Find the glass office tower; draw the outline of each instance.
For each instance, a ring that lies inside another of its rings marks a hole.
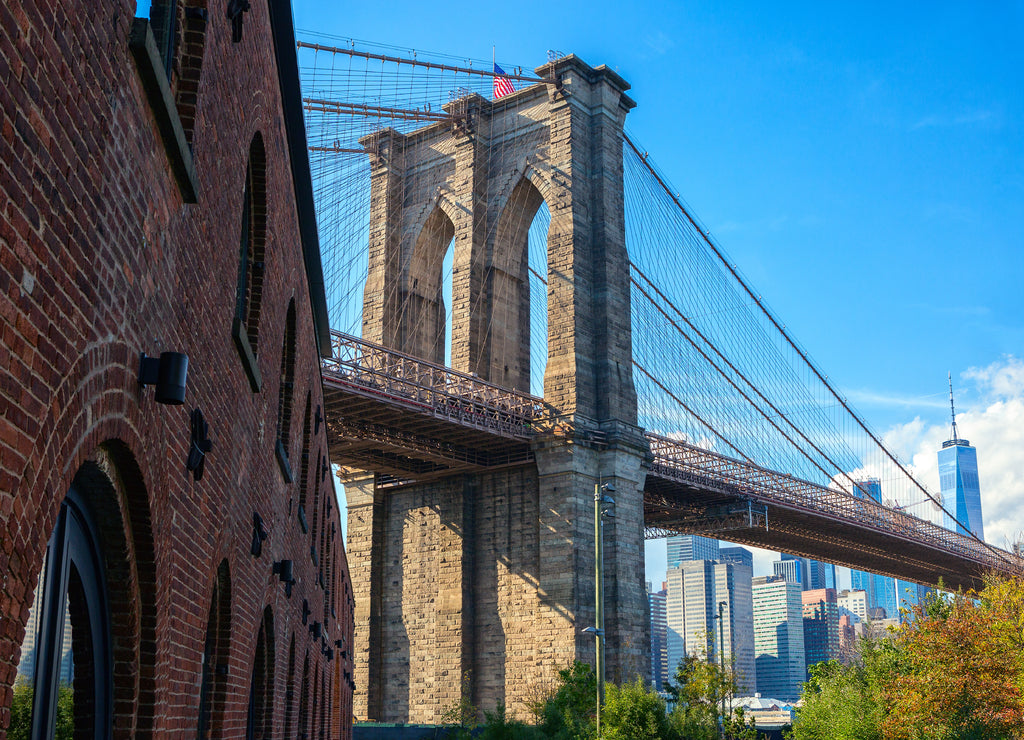
[[[972,533],[980,539],[984,539],[976,449],[965,439],[959,438],[955,416],[955,408],[953,404],[953,391],[950,375],[950,400],[952,420],[951,439],[945,441],[938,453],[938,461],[942,501],[944,508],[950,513],[944,515],[944,527],[963,534]]]
[[[678,567],[683,562],[699,560],[719,561],[719,540],[695,535],[675,535],[667,538],[667,564],[668,568]]]

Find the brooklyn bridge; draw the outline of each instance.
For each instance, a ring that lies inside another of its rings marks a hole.
[[[609,673],[620,680],[644,671],[649,635],[643,581],[644,538],[693,532],[946,588],[975,587],[987,572],[1019,572],[1019,557],[939,525],[944,504],[880,441],[713,239],[627,128],[629,84],[611,69],[555,52],[536,70],[508,70],[512,93],[494,97],[495,72],[445,60],[299,42],[305,112],[332,329],[331,356],[321,364],[331,458],[341,468],[348,504],[348,552],[356,603],[356,716],[385,721],[438,721],[444,709],[467,694],[479,706],[525,703],[571,659],[593,660],[595,642],[582,630],[595,622],[594,491],[606,483],[614,488],[614,516],[605,524],[606,634]],[[863,494],[860,481],[881,480],[882,500]]]

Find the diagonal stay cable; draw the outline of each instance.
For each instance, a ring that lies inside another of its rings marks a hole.
[[[822,384],[885,455],[916,487],[955,522],[957,518],[951,514],[936,497],[911,475],[901,461],[892,454],[813,363],[810,358],[783,327],[733,266],[729,264],[722,252],[695,220],[676,195],[670,190],[665,182],[650,163],[647,156],[639,149],[629,136],[624,133],[623,140],[631,148],[679,210],[749,297]],[[968,536],[977,541],[1007,563],[1013,563],[1003,551],[987,543],[972,532],[968,532]]]
[[[762,417],[815,467],[828,479],[834,478],[821,464],[810,455],[757,404],[750,397],[718,364],[695,342],[661,306],[657,304],[638,282],[631,277],[631,282],[677,330],[705,360],[709,364],[744,398],[751,407],[758,411]],[[834,465],[826,455],[825,459]],[[718,352],[717,348],[711,345],[714,350]],[[705,342],[709,341],[701,335]]]
[[[818,454],[837,470],[836,471],[850,482],[852,491],[856,491],[856,485],[847,472],[816,444],[741,371],[728,359],[710,339],[695,326],[692,322],[650,279],[639,267],[630,262],[631,266],[657,294],[679,317],[747,386]],[[704,353],[678,324],[655,304],[658,309],[684,337],[728,382],[798,450],[829,478],[835,477],[828,473],[791,438],[774,424],[769,416],[737,386],[717,364],[709,358]],[[631,282],[654,304],[648,293],[631,278]]]
[[[660,381],[634,359],[632,364],[648,378],[716,437],[727,445],[747,462],[753,465],[756,465],[755,461],[748,457],[743,451],[727,438],[670,390]]]

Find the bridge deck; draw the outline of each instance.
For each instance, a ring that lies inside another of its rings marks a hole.
[[[324,361],[322,368],[331,459],[337,464],[386,474],[396,479],[421,479],[479,467],[493,467],[530,461],[530,440],[536,435],[535,425],[548,418],[541,400],[525,394],[509,390],[456,371],[337,332],[332,332],[332,357]]]
[[[656,435],[647,434],[654,458],[645,486],[645,526],[654,537],[672,533],[702,534],[744,544],[792,553],[912,581],[935,584],[940,577],[949,589],[979,587],[983,575],[990,571],[1008,571],[1021,566],[1021,560],[1004,551],[991,549],[975,540],[867,498],[803,480]]]
[[[1020,573],[1024,560],[880,503],[657,435],[646,434],[653,455],[645,486],[645,524],[650,537],[678,532],[702,534],[744,544],[778,550],[933,585],[941,578],[947,588],[976,587],[986,572]],[[335,464],[376,473],[392,484],[436,478],[460,471],[523,464],[532,460],[531,443],[537,436],[563,433],[542,400],[335,331],[332,336],[332,357],[322,365],[331,458]]]

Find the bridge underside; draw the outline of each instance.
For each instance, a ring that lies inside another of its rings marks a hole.
[[[783,505],[732,491],[709,480],[704,486],[683,484],[649,475],[645,487],[644,516],[648,535],[697,534],[746,545],[789,553],[922,584],[936,585],[940,577],[947,589],[980,587],[987,568],[953,553],[923,544],[909,535],[905,537],[825,516],[819,511],[794,505]]]
[[[324,394],[331,461],[343,467],[371,471],[385,477],[385,482],[422,481],[476,469],[501,467],[529,462],[532,458],[529,440],[473,424],[481,416],[468,405],[463,409],[452,403],[443,405],[443,412],[413,400],[396,397],[384,403],[380,391],[370,390],[325,375]]]

